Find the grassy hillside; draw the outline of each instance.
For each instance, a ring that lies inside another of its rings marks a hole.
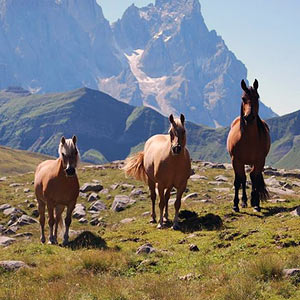
[[[118,101],[104,93],[86,88],[70,91],[71,92],[42,95],[29,95],[25,93],[0,92],[0,144],[15,148],[33,151],[55,156],[57,152],[57,147],[61,136],[71,137],[73,133],[77,135],[81,156],[89,162],[98,163],[126,158],[129,154],[141,148],[145,141],[152,135],[167,132],[169,127],[168,119],[150,108],[144,107],[134,107]],[[267,158],[267,164],[277,167],[294,168],[300,168],[300,161],[297,157],[300,150],[299,146],[300,126],[300,111],[288,115],[267,120],[270,127],[272,143],[271,150]],[[229,162],[229,156],[226,150],[226,141],[229,128],[214,129],[186,122],[188,132],[187,141],[192,158],[217,162]]]
[[[220,300],[291,299],[295,300],[300,298],[299,277],[284,277],[283,268],[300,268],[300,257],[299,250],[300,240],[299,217],[292,216],[290,212],[298,206],[300,188],[292,182],[300,184],[300,180],[277,177],[278,180],[291,185],[295,193],[289,196],[272,194],[272,202],[263,202],[261,213],[254,213],[251,208],[241,209],[241,213],[231,213],[233,193],[232,189],[233,177],[233,170],[210,169],[199,163],[192,165],[196,173],[207,178],[188,182],[188,191],[184,194],[197,193],[194,197],[182,202],[180,223],[182,231],[173,231],[168,224],[167,229],[157,230],[155,224],[149,224],[150,199],[147,193],[147,189],[142,183],[124,177],[123,173],[112,165],[102,169],[87,167],[80,169],[78,173],[81,185],[92,180],[99,180],[108,193],[99,193],[100,200],[108,207],[98,215],[99,225],[93,226],[89,223],[93,217],[89,212],[86,216],[88,224],[81,224],[74,218],[72,223],[73,239],[82,231],[90,231],[100,239],[97,243],[91,244],[100,248],[90,249],[86,246],[73,250],[57,246],[41,245],[39,241],[39,227],[38,223],[20,227],[17,232],[19,236],[9,235],[17,240],[11,245],[0,251],[0,261],[9,260],[21,260],[30,267],[14,272],[10,272],[0,268],[0,299],[10,300],[15,299],[29,300],[33,299],[56,300],[60,299],[127,300],[174,300],[205,299]],[[32,174],[8,178],[5,182],[0,182],[0,205],[7,203],[22,210],[30,216],[36,208],[36,203],[33,197]],[[140,189],[145,193],[138,196],[130,196],[136,200],[133,205],[121,212],[113,212],[110,208],[115,195],[130,195],[133,188],[128,183]],[[149,242],[155,250],[152,254],[136,254],[137,248]],[[213,183],[217,175],[223,175],[228,178],[228,182]],[[5,226],[10,219],[0,211],[0,224]],[[88,203],[86,198],[79,197],[78,201],[88,209],[92,203]],[[170,219],[174,216],[174,206],[170,204]],[[11,183],[20,183],[20,188],[10,187]],[[192,245],[198,246],[198,251],[190,251]],[[24,194],[23,188],[28,188],[31,192]]]
[[[51,158],[48,156],[31,152],[12,149],[7,147],[0,146],[0,177],[10,175],[27,172],[34,171],[37,165],[42,161]]]

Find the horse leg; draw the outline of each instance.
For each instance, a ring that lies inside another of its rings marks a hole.
[[[181,199],[182,195],[186,188],[186,183],[188,182],[185,182],[185,184],[179,188],[177,189],[176,200],[174,204],[175,210],[175,214],[173,222],[173,224],[172,228],[175,230],[181,229],[178,223],[178,218],[179,212],[181,205]]]
[[[152,210],[150,223],[154,223],[158,222],[156,220],[155,203],[156,199],[155,182],[151,181],[153,180],[148,179],[148,184],[150,192],[151,202],[152,200]]]
[[[61,216],[63,212],[64,208],[64,205],[57,205],[55,208],[55,221],[54,234],[54,238],[57,244],[57,240],[58,226],[60,225],[61,221]]]
[[[171,189],[173,188],[168,188],[165,193],[165,209],[164,218],[164,222],[168,222],[169,221],[168,218],[168,202],[170,197]]]
[[[38,203],[39,219],[40,225],[41,235],[40,239],[42,243],[46,243],[44,242],[46,241],[44,228],[45,224],[45,203],[42,201],[38,199],[37,198]]]
[[[266,188],[262,173],[262,172],[264,165],[264,160],[263,163],[259,164],[260,165],[255,165],[250,173],[250,176],[252,183],[251,204],[256,212],[260,212],[261,208],[260,207],[260,199],[266,200],[269,196],[268,192]]]
[[[239,212],[239,190],[241,183],[245,181],[246,179],[244,167],[244,165],[240,163],[233,160],[232,164],[234,169],[235,175],[234,185],[235,189],[235,193],[233,210],[236,212]]]
[[[157,226],[158,230],[159,229],[163,228],[163,213],[165,205],[165,195],[164,190],[165,190],[162,186],[158,185],[158,190],[160,198],[159,206],[160,210],[160,215],[159,224]]]
[[[48,212],[48,216],[49,234],[49,244],[56,244],[57,242],[55,240],[53,233],[53,229],[55,221],[54,214],[54,207],[51,203],[50,205],[48,200],[47,204]]]
[[[65,221],[65,230],[63,244],[65,247],[68,243],[69,237],[69,229],[72,219],[72,213],[75,207],[76,203],[76,201],[75,201],[71,203],[67,206],[67,209]]]
[[[245,174],[242,178],[242,203],[241,207],[242,205],[242,208],[246,208],[247,206],[247,201],[246,186],[246,176]]]

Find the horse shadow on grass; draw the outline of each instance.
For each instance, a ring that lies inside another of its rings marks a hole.
[[[207,214],[204,216],[198,216],[197,212],[187,210],[183,210],[179,212],[179,217],[181,221],[179,222],[180,228],[181,231],[185,233],[204,230],[218,230],[222,228],[223,226],[223,222],[220,216],[211,213]]]
[[[89,231],[84,231],[78,235],[75,239],[70,241],[66,246],[67,248],[71,248],[72,250],[85,249],[104,249],[102,250],[108,249],[108,247],[105,240],[100,237]]]
[[[281,213],[289,212],[289,213],[296,209],[299,206],[292,207],[288,207],[275,206],[271,207],[265,207],[263,212],[262,213],[264,217],[274,216],[275,215]]]

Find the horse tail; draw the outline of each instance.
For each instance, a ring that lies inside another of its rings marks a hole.
[[[58,235],[61,239],[62,238],[65,230],[65,225],[64,221],[62,217],[62,212],[64,207],[63,206],[57,207],[56,207],[54,211],[54,216],[56,221],[58,217]]]
[[[262,173],[260,173],[257,177],[257,183],[256,181],[257,190],[259,194],[259,198],[263,201],[264,201],[270,198],[269,193],[266,187],[266,186]]]
[[[144,160],[144,153],[145,152],[141,151],[129,157],[125,160],[125,164],[123,168],[122,168],[125,172],[126,176],[129,176],[142,181],[147,182],[148,177],[145,170],[143,162]]]

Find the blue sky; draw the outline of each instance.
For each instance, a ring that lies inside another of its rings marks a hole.
[[[249,1],[233,0],[200,0],[202,13],[206,24],[210,30],[214,29],[224,40],[229,49],[245,64],[248,70],[248,79],[251,84],[257,78],[260,85],[259,90],[262,101],[280,115],[292,112],[300,109],[300,0],[253,0]],[[139,8],[155,1],[145,0],[96,0],[101,5],[105,17],[111,22],[116,21],[133,2]]]

